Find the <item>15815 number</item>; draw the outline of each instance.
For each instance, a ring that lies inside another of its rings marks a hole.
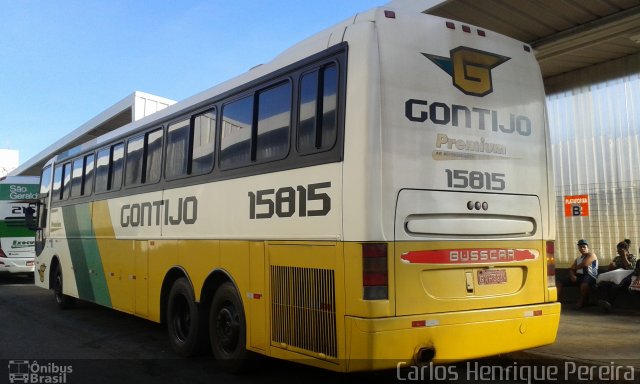
[[[331,209],[331,197],[327,194],[318,190],[331,187],[331,182],[318,183],[310,184],[306,186],[299,185],[294,189],[292,186],[282,187],[278,189],[267,189],[248,192],[250,208],[249,211],[250,219],[265,219],[273,217],[275,215],[282,218],[291,217],[297,213],[299,217],[314,216],[326,216]],[[321,205],[321,209],[307,209],[307,202],[319,201]],[[257,213],[258,206],[261,212]]]
[[[458,188],[462,189],[469,188],[476,190],[482,189],[499,191],[504,190],[506,186],[505,181],[505,174],[501,173],[495,173],[475,171],[445,169],[447,176],[447,186],[450,188]]]

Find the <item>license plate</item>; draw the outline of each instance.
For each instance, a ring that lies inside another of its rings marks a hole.
[[[489,270],[484,270],[478,271],[478,284],[483,285],[502,284],[507,282],[507,277],[506,270],[502,269],[493,269]]]

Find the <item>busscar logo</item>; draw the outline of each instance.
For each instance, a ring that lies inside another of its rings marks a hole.
[[[445,57],[423,53],[422,54],[451,76],[453,81],[453,85],[465,94],[474,96],[483,97],[493,91],[492,76],[492,69],[509,60],[511,58],[496,54],[462,46],[450,50],[450,57]]]

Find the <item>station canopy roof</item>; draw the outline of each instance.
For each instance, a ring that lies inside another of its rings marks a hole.
[[[534,49],[545,80],[570,72],[627,56],[640,53],[640,0],[450,0],[428,5],[422,12],[467,23],[503,34],[527,43]],[[398,5],[407,0],[397,0],[393,3]]]

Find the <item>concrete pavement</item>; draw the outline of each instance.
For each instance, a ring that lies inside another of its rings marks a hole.
[[[557,338],[554,344],[525,351],[522,357],[544,360],[562,361],[593,366],[622,366],[626,367],[633,366],[636,373],[633,382],[640,382],[640,309],[617,309],[614,313],[605,314],[601,308],[596,305],[591,305],[579,310],[573,309],[573,304],[563,303],[559,328]]]

